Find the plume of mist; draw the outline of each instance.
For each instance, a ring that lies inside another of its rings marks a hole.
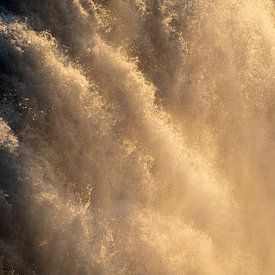
[[[275,50],[274,10],[273,1],[233,0],[176,0],[75,0],[21,1],[0,1],[0,266],[0,273],[19,274],[273,274],[275,270],[274,252],[275,202],[274,192],[275,130],[273,120],[275,116]]]

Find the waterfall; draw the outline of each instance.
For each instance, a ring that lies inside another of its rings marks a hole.
[[[1,0],[0,5],[0,274],[101,274],[105,275],[116,274],[188,274],[274,274],[275,270],[275,131],[275,53],[274,2],[270,0],[66,0]]]

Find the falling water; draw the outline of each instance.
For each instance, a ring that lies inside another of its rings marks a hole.
[[[25,0],[1,0],[0,6],[0,274],[185,274],[275,274],[275,125],[275,52],[274,3],[270,0]]]

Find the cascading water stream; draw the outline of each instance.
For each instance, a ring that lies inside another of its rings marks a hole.
[[[213,0],[106,0],[49,0],[25,1],[0,1],[0,251],[0,274],[274,274],[275,268],[275,220],[274,173],[273,164],[275,160],[275,130],[273,120],[275,116],[275,50],[274,3],[270,0]]]

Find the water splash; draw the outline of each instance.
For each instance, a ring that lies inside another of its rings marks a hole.
[[[274,233],[273,162],[275,154],[273,129],[275,54],[274,8],[272,1],[195,1],[143,0],[127,1],[115,0],[107,1],[69,0],[27,1],[0,1],[0,81],[1,85],[0,134],[0,214],[0,269],[1,273],[22,274],[273,274],[275,269],[273,237]]]

